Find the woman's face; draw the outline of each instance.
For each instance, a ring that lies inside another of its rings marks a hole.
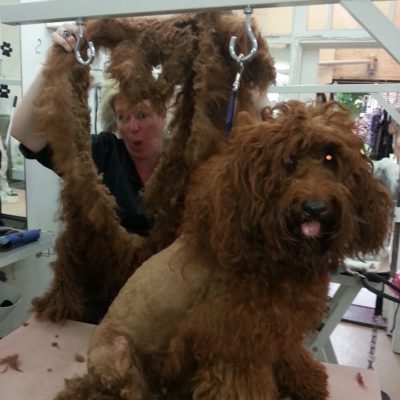
[[[130,104],[126,99],[121,96],[117,96],[113,101],[113,105],[117,124],[118,130],[130,154],[135,162],[151,162],[158,158],[160,152],[162,141],[163,128],[165,121],[165,116],[155,112],[149,99],[136,104]]]

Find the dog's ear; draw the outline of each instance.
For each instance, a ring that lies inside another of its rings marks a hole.
[[[357,192],[354,196],[359,199],[358,216],[358,236],[353,238],[352,243],[353,247],[352,251],[355,253],[377,253],[387,241],[393,215],[393,210],[394,202],[387,188],[377,179],[370,173],[364,172],[364,174],[359,173],[356,179],[359,183],[357,186]]]

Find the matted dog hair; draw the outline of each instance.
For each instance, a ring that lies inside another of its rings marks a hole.
[[[204,161],[224,148],[223,126],[232,85],[239,66],[229,55],[228,46],[231,36],[238,36],[238,51],[247,54],[250,45],[245,30],[244,20],[230,13],[205,13],[175,16],[170,18],[134,18],[90,21],[86,27],[86,39],[93,41],[95,46],[108,50],[111,57],[106,72],[119,83],[121,93],[133,103],[150,98],[156,109],[162,109],[180,86],[170,127],[169,139],[163,149],[158,166],[145,187],[144,198],[147,211],[155,221],[147,237],[131,236],[120,226],[115,211],[115,201],[103,185],[91,158],[89,137],[90,123],[87,94],[90,83],[89,69],[77,63],[72,53],[68,54],[58,46],[52,46],[43,71],[46,83],[36,106],[36,118],[39,130],[45,134],[53,151],[54,168],[63,177],[61,218],[65,227],[56,244],[57,259],[51,264],[56,276],[44,296],[33,301],[34,309],[40,317],[56,320],[67,318],[97,322],[129,276],[148,257],[169,245],[176,237],[185,197],[185,188],[193,171]],[[254,25],[253,30],[259,45],[259,50],[243,72],[237,105],[238,110],[251,109],[253,91],[264,92],[275,79],[275,70],[267,45]],[[163,65],[161,73],[156,79],[151,72],[159,65]]]

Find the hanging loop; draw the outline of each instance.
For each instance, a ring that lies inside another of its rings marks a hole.
[[[249,54],[245,56],[245,55],[241,53],[237,56],[235,48],[236,47],[237,37],[233,36],[231,37],[229,45],[229,52],[231,56],[239,65],[239,70],[236,74],[235,79],[232,86],[232,91],[228,103],[228,107],[226,115],[225,120],[224,136],[227,137],[232,129],[233,123],[236,107],[236,99],[240,85],[241,76],[244,70],[245,64],[253,59],[258,49],[258,44],[256,39],[252,31],[251,26],[251,15],[253,11],[251,6],[247,6],[244,8],[245,18],[245,24],[247,35],[251,43],[251,49]]]
[[[236,53],[236,49],[237,36],[232,36],[230,40],[229,47],[229,52],[232,58],[239,63],[245,63],[251,61],[254,57],[258,49],[258,44],[256,39],[252,31],[251,26],[251,15],[253,11],[251,6],[247,6],[244,8],[245,20],[245,26],[248,37],[251,43],[251,49],[249,54],[245,56],[243,54],[237,55]]]
[[[77,22],[78,28],[78,37],[75,49],[75,57],[78,62],[83,65],[89,65],[93,62],[95,55],[95,49],[92,41],[88,42],[89,57],[86,61],[82,59],[80,52],[81,50],[82,43],[84,42],[83,21],[81,18],[78,18],[76,24]]]

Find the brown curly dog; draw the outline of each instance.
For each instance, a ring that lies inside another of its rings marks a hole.
[[[78,64],[73,53],[66,54],[60,46],[53,46],[47,58],[43,73],[47,81],[36,105],[35,115],[38,127],[52,148],[54,169],[64,178],[61,195],[63,230],[57,240],[56,247],[57,259],[51,263],[55,278],[45,294],[33,300],[33,308],[39,318],[55,321],[70,319],[97,323],[104,315],[108,307],[132,272],[151,256],[171,244],[175,239],[181,222],[185,188],[193,171],[204,161],[225,147],[222,130],[231,88],[239,65],[228,55],[229,40],[232,35],[239,35],[238,49],[245,54],[249,45],[243,20],[231,13],[204,13],[173,16],[169,18],[128,18],[90,21],[87,25],[86,36],[96,47],[105,49],[110,55],[107,72],[117,80],[125,95],[134,102],[144,98],[151,99],[156,106],[164,105],[179,88],[168,136],[156,170],[145,187],[144,198],[147,212],[153,217],[154,225],[146,238],[129,234],[120,226],[115,210],[115,202],[102,182],[92,161],[90,149],[90,115],[87,102],[88,89],[90,85],[90,71],[88,67]],[[275,77],[273,62],[266,44],[257,28],[253,27],[259,46],[257,54],[244,70],[238,100],[238,109],[252,109],[252,92],[264,92]],[[157,79],[152,76],[152,68],[160,64],[163,68]]]
[[[328,398],[327,374],[323,366],[313,358],[303,345],[304,338],[313,332],[321,321],[326,304],[330,272],[337,270],[344,257],[378,251],[387,238],[392,214],[392,201],[386,189],[372,174],[371,161],[362,153],[363,141],[353,133],[354,123],[348,113],[334,102],[314,108],[292,101],[277,107],[264,122],[257,123],[246,113],[241,113],[225,151],[203,164],[193,176],[188,189],[183,223],[180,236],[172,245],[152,257],[130,277],[92,337],[89,353],[88,376],[67,381],[67,387],[56,399],[178,399],[213,400],[274,400],[285,395],[297,400],[322,400]]]

